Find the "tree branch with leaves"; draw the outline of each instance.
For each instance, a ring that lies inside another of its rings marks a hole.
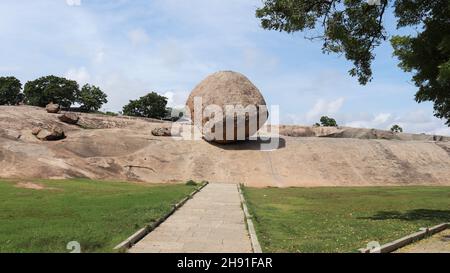
[[[290,33],[300,31],[305,32],[313,30],[319,31],[320,34],[308,39],[319,39],[323,41],[322,51],[328,54],[333,53],[340,54],[353,63],[353,67],[349,71],[350,75],[358,78],[359,83],[365,85],[373,79],[372,63],[375,58],[374,49],[383,42],[390,38],[385,28],[384,19],[387,11],[393,11],[393,15],[397,18],[397,28],[410,27],[416,27],[417,36],[392,36],[391,43],[394,48],[394,54],[400,61],[399,65],[404,71],[413,73],[412,80],[419,89],[416,95],[416,102],[430,101],[434,102],[435,115],[440,118],[445,118],[450,127],[450,1],[446,0],[380,0],[380,5],[370,5],[367,0],[264,0],[264,6],[256,10],[256,15],[261,21],[261,26],[266,29],[282,31]]]

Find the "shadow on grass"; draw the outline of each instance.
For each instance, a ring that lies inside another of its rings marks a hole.
[[[403,213],[396,211],[379,211],[374,215],[370,217],[362,217],[359,219],[382,220],[389,220],[394,219],[392,220],[415,221],[422,220],[442,222],[450,222],[450,210],[442,210],[420,209],[412,210]]]

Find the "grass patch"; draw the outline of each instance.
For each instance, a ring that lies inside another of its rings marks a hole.
[[[38,189],[27,188],[31,183],[18,187],[18,182],[10,181],[0,181],[0,252],[70,252],[66,248],[67,243],[71,241],[77,241],[81,244],[82,252],[112,252],[115,245],[119,243],[150,222],[155,221],[163,215],[169,212],[173,205],[194,191],[196,187],[184,185],[155,185],[120,182],[105,182],[85,180],[75,180],[53,181],[42,180],[32,182],[45,189]]]
[[[297,188],[279,189],[275,188],[259,189],[246,187],[243,191],[251,214],[254,216],[254,223],[258,237],[264,252],[356,252],[358,248],[365,247],[368,242],[377,241],[383,244],[417,231],[420,227],[431,226],[445,222],[450,222],[450,187],[375,187],[353,188],[349,187],[329,188]]]

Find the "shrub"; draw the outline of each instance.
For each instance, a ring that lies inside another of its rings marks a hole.
[[[189,186],[196,186],[199,184],[195,182],[196,181],[190,180],[186,182],[186,185]]]

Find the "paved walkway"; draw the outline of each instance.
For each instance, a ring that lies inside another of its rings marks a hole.
[[[248,253],[252,252],[251,242],[246,227],[237,185],[233,184],[210,184],[197,194],[163,223],[129,250],[132,253],[219,253],[223,252],[238,253]]]

